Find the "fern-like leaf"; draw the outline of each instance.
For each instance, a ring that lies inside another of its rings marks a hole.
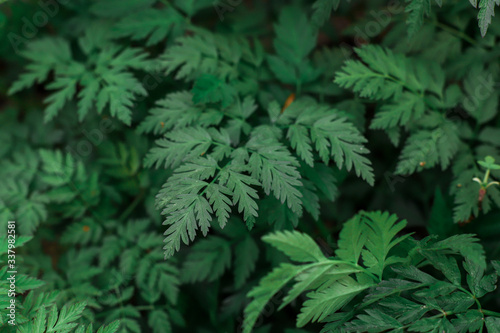
[[[325,260],[325,257],[316,243],[310,237],[305,234],[294,231],[286,231],[282,232],[278,232],[264,236],[262,239],[284,253],[294,261],[303,262],[317,262]]]

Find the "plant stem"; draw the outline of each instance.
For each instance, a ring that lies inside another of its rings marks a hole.
[[[490,174],[490,169],[487,169],[486,174],[485,172],[485,176],[483,180],[483,185],[486,185]]]
[[[488,310],[482,310],[482,314],[483,313],[486,315],[497,317],[500,317],[500,313]]]
[[[141,306],[135,306],[135,309],[139,311],[146,310],[153,310],[156,308],[152,305],[145,305]]]
[[[438,21],[434,21],[433,24],[438,27],[466,41],[475,46],[479,45],[476,41],[469,36],[462,32]]]
[[[468,295],[472,298],[473,298],[476,303],[477,306],[479,311],[483,314],[483,321],[484,319],[484,312],[483,312],[481,304],[474,294],[470,292],[466,289],[462,287],[458,286],[457,286],[459,290],[467,294]]]
[[[296,82],[296,93],[298,97],[301,93],[301,82],[302,81],[298,80]]]

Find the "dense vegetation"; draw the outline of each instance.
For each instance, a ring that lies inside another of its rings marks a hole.
[[[288,332],[500,332],[500,296],[497,287],[500,265],[500,118],[498,111],[500,72],[500,22],[493,17],[500,0],[369,0],[264,1],[222,0],[39,0],[1,0],[0,5],[0,65],[2,69],[0,109],[0,332],[42,333],[185,332]]]

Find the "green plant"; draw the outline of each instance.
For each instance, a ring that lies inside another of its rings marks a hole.
[[[285,231],[267,235],[262,239],[284,253],[292,260],[304,264],[300,265],[284,263],[270,273],[247,296],[254,298],[245,310],[244,332],[250,332],[260,312],[273,295],[291,281],[295,280],[280,306],[280,310],[303,293],[309,291],[297,319],[297,326],[301,327],[312,321],[326,322],[322,332],[330,332],[342,328],[343,332],[415,331],[419,332],[444,331],[482,331],[485,325],[489,331],[496,331],[500,322],[500,313],[483,309],[480,299],[495,290],[500,267],[498,260],[491,263],[495,270],[489,274],[485,274],[487,266],[483,249],[472,235],[462,234],[438,241],[431,236],[419,241],[406,235],[401,237],[396,236],[406,226],[406,221],[399,221],[395,215],[378,212],[362,212],[346,222],[339,236],[338,247],[334,257],[326,258],[313,239],[303,233]]]
[[[499,181],[494,181],[488,182],[491,170],[498,170],[500,169],[500,165],[493,163],[496,161],[490,156],[486,156],[484,161],[479,161],[478,164],[486,169],[486,171],[483,180],[480,179],[476,177],[472,180],[478,182],[481,186],[481,188],[485,190],[489,187],[493,185],[499,185]]]
[[[0,1],[0,86],[5,96],[0,98],[0,291],[0,332],[116,332],[357,332],[407,331],[496,332],[499,325],[496,282],[499,273],[500,199],[500,127],[498,100],[500,22],[493,17],[498,0],[456,1],[407,0],[398,2],[349,0],[283,1],[142,0],[38,1]],[[9,304],[16,295],[16,328],[9,323]],[[6,278],[15,273],[15,287]]]

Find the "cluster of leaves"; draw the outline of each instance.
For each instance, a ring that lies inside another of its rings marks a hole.
[[[366,141],[359,131],[335,110],[325,106],[315,105],[313,100],[298,101],[288,108],[286,115],[280,113],[279,105],[275,102],[268,105],[269,123],[251,129],[248,119],[256,108],[253,99],[247,98],[226,112],[235,116],[235,121],[218,129],[214,127],[188,126],[184,127],[177,123],[177,128],[167,133],[164,139],[157,140],[158,147],[152,149],[146,160],[146,164],[174,168],[174,173],[167,180],[157,198],[157,205],[167,217],[165,224],[171,225],[166,232],[166,255],[171,256],[175,250],[179,250],[181,240],[187,244],[194,239],[198,227],[205,236],[208,232],[213,212],[221,228],[225,226],[234,206],[243,217],[248,227],[252,229],[259,214],[259,188],[266,196],[271,194],[283,204],[289,219],[296,221],[302,216],[303,207],[317,219],[319,214],[319,199],[315,192],[321,190],[332,198],[336,190],[334,182],[320,184],[326,180],[320,172],[324,173],[327,179],[334,179],[330,171],[317,165],[321,163],[327,164],[332,158],[340,168],[345,165],[346,170],[354,169],[357,174],[372,184],[374,180],[369,160],[362,155],[368,152],[363,145]],[[179,104],[171,101],[162,103],[170,107],[162,109],[167,124],[174,119],[170,106]],[[189,109],[177,110],[185,114]],[[188,93],[176,94],[182,96]]]
[[[443,171],[453,164],[453,172],[455,180],[451,185],[451,191],[455,196],[456,207],[454,217],[456,222],[467,220],[471,216],[478,216],[477,198],[478,188],[470,181],[479,171],[475,163],[476,158],[485,156],[490,152],[496,156],[496,147],[499,142],[492,137],[492,128],[483,125],[495,117],[497,111],[498,97],[492,90],[492,82],[487,82],[488,86],[484,87],[488,92],[484,102],[473,98],[478,86],[478,77],[487,76],[484,71],[474,69],[464,81],[465,90],[470,92],[469,98],[465,98],[462,103],[469,117],[473,117],[476,124],[476,131],[460,117],[455,117],[448,111],[457,105],[464,94],[455,83],[445,87],[445,72],[435,63],[426,63],[406,57],[379,46],[368,46],[355,50],[361,60],[348,60],[334,80],[343,87],[349,88],[364,98],[383,101],[369,127],[384,130],[394,145],[400,145],[401,129],[409,132],[396,167],[395,174],[406,175],[439,165]],[[483,206],[486,213],[491,209],[491,202],[500,207],[500,193],[495,187],[487,193]],[[480,145],[472,150],[465,140],[477,140]],[[456,190],[458,184],[466,184],[462,189]],[[493,103],[486,107],[483,103]]]
[[[11,262],[9,254],[16,253],[25,243],[30,241],[33,237],[21,236],[16,238],[15,249],[10,248],[7,238],[2,238],[0,242],[0,251],[2,268],[0,270],[1,281],[0,286],[1,295],[0,300],[0,325],[0,332],[41,333],[48,332],[73,333],[116,333],[120,325],[120,321],[115,321],[106,326],[102,326],[95,332],[91,323],[87,326],[78,322],[87,306],[86,302],[75,302],[63,306],[59,312],[55,303],[60,296],[58,289],[48,292],[37,292],[36,290],[43,286],[45,282],[24,274],[12,274],[6,262]],[[12,297],[13,291],[11,285],[15,285],[15,293],[22,295],[28,292],[27,296],[20,296]],[[12,325],[8,322],[16,322]],[[10,279],[13,275],[15,279]],[[14,304],[10,301],[14,299]]]
[[[497,332],[500,324],[500,313],[487,310],[482,307],[481,299],[495,290],[500,267],[500,261],[491,261],[493,271],[487,275],[487,265],[483,248],[471,234],[456,235],[439,241],[430,236],[418,241],[408,235],[396,236],[406,226],[406,221],[399,221],[395,215],[378,212],[361,212],[345,223],[339,237],[337,250],[334,257],[327,258],[314,241],[306,234],[295,231],[276,232],[265,236],[263,240],[281,251],[291,260],[301,264],[283,263],[261,280],[260,284],[247,294],[254,299],[245,310],[244,332],[249,332],[268,301],[281,289],[295,281],[280,305],[280,309],[294,301],[300,295],[307,291],[307,299],[304,303],[297,318],[297,326],[301,327],[307,323],[317,321],[326,323],[321,332],[333,332],[342,328],[342,332],[414,331],[419,332],[469,332],[482,331],[485,325],[489,332]]]
[[[179,250],[181,241],[187,244],[194,239],[198,228],[206,237],[213,214],[221,227],[225,226],[234,207],[240,213],[249,228],[253,227],[259,214],[266,214],[259,199],[271,195],[285,206],[283,214],[296,223],[305,210],[317,219],[319,215],[319,190],[332,201],[336,188],[332,172],[324,167],[332,160],[340,170],[352,171],[373,186],[374,178],[371,162],[364,156],[370,151],[364,146],[366,140],[352,122],[337,109],[318,103],[313,97],[304,97],[296,100],[285,110],[272,96],[263,96],[256,88],[256,77],[265,70],[261,46],[255,41],[255,51],[251,50],[249,42],[197,29],[194,36],[182,37],[160,58],[168,74],[176,70],[175,78],[194,83],[192,90],[171,93],[161,100],[139,127],[142,132],[150,132],[164,135],[146,157],[145,164],[174,170],[157,197],[157,206],[166,217],[166,257]],[[268,55],[268,65],[282,83],[297,84],[298,89],[320,75],[318,70],[307,58],[314,45],[314,31],[303,14],[294,7],[288,7],[281,12],[279,21],[275,28],[277,36],[274,43],[278,56]],[[267,118],[256,112],[258,107],[267,109]],[[284,38],[292,30],[294,38]],[[194,54],[187,60],[184,54]]]
[[[68,2],[0,1],[0,67],[5,71],[0,86],[9,95],[0,101],[0,265],[0,332],[76,332],[80,333],[143,332],[269,332],[279,330],[287,333],[383,331],[499,331],[496,282],[500,273],[499,248],[500,123],[497,92],[500,25],[493,17],[498,0],[463,1],[407,0],[394,7],[381,0],[253,1],[174,0],[94,0]],[[5,234],[9,221],[16,221],[16,328],[8,325],[9,292]],[[384,211],[397,212],[407,223]],[[291,311],[271,313],[288,305]],[[290,316],[297,314],[296,326]]]

